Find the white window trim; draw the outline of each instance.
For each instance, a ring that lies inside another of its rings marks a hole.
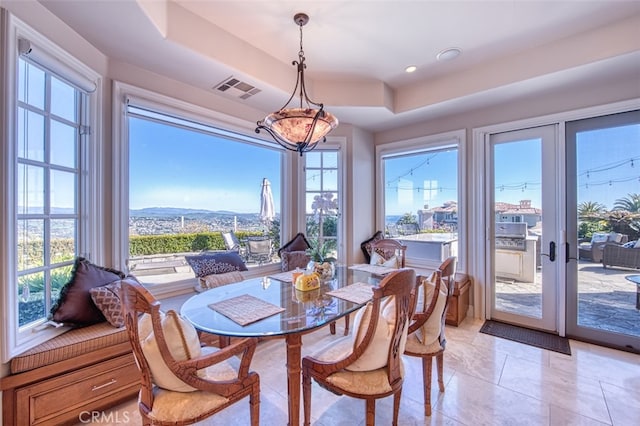
[[[466,156],[466,131],[462,129],[400,141],[390,142],[376,146],[376,166],[378,170],[376,174],[376,221],[377,229],[385,229],[385,216],[384,212],[385,200],[384,190],[385,186],[382,160],[384,156],[433,149],[443,146],[452,146],[452,140],[458,150],[457,178],[459,186],[458,191],[458,250],[457,271],[466,271],[466,259],[468,255],[466,248],[469,226],[468,222],[467,187]],[[439,262],[425,260],[419,264],[409,266],[431,269],[439,266]]]
[[[255,122],[241,119],[125,83],[114,80],[112,101],[113,119],[113,180],[112,184],[113,192],[113,262],[116,269],[127,271],[127,266],[125,261],[128,257],[128,241],[129,171],[129,153],[127,105],[130,100],[137,106],[145,106],[152,110],[172,115],[259,140],[276,149],[282,149],[275,143],[259,137],[255,133]],[[196,278],[155,285],[150,290],[155,296],[160,297],[192,291]],[[281,171],[283,194],[290,193],[293,164],[284,154]],[[275,264],[257,267],[245,274],[248,278],[278,271],[280,266]],[[281,199],[281,217],[288,217],[292,209],[292,200],[284,195]],[[288,235],[291,231],[291,221],[281,222],[281,235]]]
[[[17,316],[17,305],[11,302],[17,300],[16,249],[17,245],[15,224],[17,196],[15,189],[15,141],[17,136],[16,119],[18,38],[28,39],[34,47],[56,60],[55,72],[69,78],[73,84],[75,78],[79,87],[83,87],[92,82],[96,89],[88,98],[90,115],[86,120],[91,128],[91,134],[84,138],[85,145],[81,146],[81,176],[80,213],[81,219],[78,244],[79,253],[97,262],[102,261],[104,251],[100,245],[102,238],[102,206],[99,190],[102,186],[102,166],[99,160],[100,156],[102,127],[98,108],[100,104],[102,80],[100,75],[5,10],[0,10],[2,20],[1,25],[5,40],[2,50],[4,71],[2,85],[5,96],[0,119],[4,130],[1,157],[5,160],[0,175],[0,180],[4,189],[2,199],[5,208],[0,211],[0,222],[2,237],[0,244],[0,279],[3,284],[0,290],[0,298],[2,302],[3,326],[0,331],[2,344],[1,353],[2,362],[7,362],[12,358],[30,348],[62,333],[67,329],[44,327],[40,324],[35,324],[21,332],[18,331]]]
[[[350,200],[347,188],[345,168],[346,160],[345,158],[347,138],[340,136],[327,136],[327,140],[316,147],[317,150],[338,151],[338,163],[337,167],[338,173],[338,213],[339,218],[338,223],[338,264],[347,264],[346,230],[345,222],[346,220],[346,200]],[[297,232],[303,232],[306,236],[306,184],[305,161],[296,155],[298,169],[298,181]]]

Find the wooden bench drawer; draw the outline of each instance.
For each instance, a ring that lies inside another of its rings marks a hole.
[[[44,381],[23,387],[16,390],[16,400],[19,425],[59,425],[64,423],[75,424],[79,422],[78,414],[87,406],[93,411],[110,406],[115,402],[136,394],[139,388],[139,373],[132,354],[127,354]]]

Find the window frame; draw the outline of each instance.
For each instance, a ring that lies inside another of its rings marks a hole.
[[[467,201],[467,172],[465,167],[466,161],[466,131],[463,129],[382,144],[376,146],[376,165],[377,169],[376,178],[376,229],[385,230],[385,186],[384,157],[395,156],[440,149],[448,147],[454,147],[458,149],[457,168],[458,192],[457,204],[458,208],[458,248],[457,271],[465,271],[467,253],[465,249],[469,228],[467,212],[469,208]],[[408,257],[407,266],[411,267],[433,269],[439,266],[440,262],[426,260],[414,262]]]
[[[314,148],[314,152],[319,151],[336,152],[337,156],[337,183],[338,187],[337,192],[338,196],[337,211],[337,216],[338,220],[337,227],[337,251],[338,255],[337,264],[345,264],[347,257],[345,226],[345,213],[347,196],[346,174],[344,169],[346,150],[345,151],[346,138],[337,136],[328,136],[327,141]],[[306,235],[307,225],[306,196],[307,192],[306,183],[307,179],[306,170],[306,161],[304,157],[299,160],[299,192],[298,196],[299,200],[298,229]]]
[[[101,126],[99,106],[101,102],[101,76],[60,47],[6,11],[2,11],[2,27],[4,43],[1,48],[4,62],[2,85],[4,96],[1,118],[4,131],[1,151],[4,162],[0,178],[5,189],[2,198],[5,208],[0,213],[0,224],[4,237],[1,243],[0,276],[4,285],[0,289],[5,325],[2,329],[2,362],[7,362],[12,358],[30,348],[66,331],[66,327],[47,327],[46,317],[20,329],[19,325],[17,300],[18,296],[17,251],[17,185],[16,176],[18,164],[17,155],[18,64],[19,60],[18,39],[27,39],[30,43],[29,62],[33,62],[51,74],[78,88],[86,94],[86,101],[82,113],[81,121],[90,131],[79,136],[78,155],[79,187],[76,194],[78,219],[77,254],[88,257],[97,262],[102,261],[104,252],[98,244],[102,241],[101,216],[101,202],[98,190],[101,181],[102,169],[99,159],[101,147]]]
[[[112,241],[114,267],[123,271],[127,271],[129,229],[128,224],[129,192],[129,136],[127,106],[130,102],[135,106],[193,122],[197,124],[214,128],[256,141],[257,142],[246,142],[269,146],[269,149],[281,150],[283,154],[281,165],[281,195],[281,221],[280,225],[281,239],[291,233],[291,221],[282,219],[290,216],[292,200],[284,195],[290,193],[292,166],[286,151],[274,142],[255,136],[255,122],[243,120],[181,100],[115,80],[113,87],[113,166],[113,243]],[[184,292],[193,288],[196,277],[155,284],[148,289],[157,297]],[[279,262],[255,267],[244,273],[246,277],[262,276],[266,273],[275,272],[281,268]]]

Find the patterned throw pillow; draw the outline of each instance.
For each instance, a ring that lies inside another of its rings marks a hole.
[[[247,271],[248,269],[237,252],[226,251],[228,252],[225,252],[192,256],[186,256],[185,258],[198,278],[213,274],[218,274],[236,271]]]
[[[105,317],[97,306],[93,303],[90,292],[91,288],[102,286],[123,279],[126,275],[119,271],[109,268],[98,266],[83,257],[78,257],[75,262],[70,281],[64,285],[60,292],[59,300],[52,306],[50,318],[54,321],[69,325],[84,326],[105,321]]]
[[[100,287],[95,287],[90,290],[91,297],[94,303],[100,310],[108,322],[113,326],[119,328],[124,325],[124,318],[122,308],[122,304],[120,296],[121,281],[117,281]],[[126,280],[138,282],[136,278],[132,276],[128,276],[122,281],[126,281]]]
[[[244,279],[243,275],[238,271],[233,271],[220,274],[213,274],[202,277],[199,278],[200,286],[200,291],[201,291],[221,286],[237,282],[243,281]]]
[[[376,251],[372,251],[370,263],[372,265],[382,266],[391,268],[398,269],[400,264],[396,255],[391,256],[387,259],[380,254]]]
[[[383,239],[384,237],[383,233],[381,231],[377,231],[371,238],[361,243],[361,249],[364,255],[366,263],[370,263],[371,259],[371,253],[372,251],[371,244],[376,241]]]

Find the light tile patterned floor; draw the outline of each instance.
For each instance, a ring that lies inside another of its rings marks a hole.
[[[406,373],[399,419],[399,425],[509,425],[637,425],[640,418],[640,356],[581,342],[571,341],[572,356],[568,356],[479,333],[483,321],[467,319],[458,327],[447,327],[448,346],[445,355],[445,393],[439,393],[434,378],[432,394],[434,413],[430,418],[423,417],[422,404],[421,364],[418,359],[406,357]],[[260,342],[254,358],[253,369],[261,375],[261,425],[287,425],[287,390],[285,372],[285,347],[282,338]],[[344,396],[336,396],[314,384],[312,410],[312,424],[317,426],[364,425],[365,402]],[[201,425],[249,425],[248,398],[220,414],[198,424]],[[121,425],[126,417],[129,424],[140,424],[135,400],[131,400],[106,413],[101,424]],[[303,337],[303,354],[307,354],[335,338],[326,327]],[[378,401],[376,424],[387,425],[391,424],[392,401],[390,397]]]

